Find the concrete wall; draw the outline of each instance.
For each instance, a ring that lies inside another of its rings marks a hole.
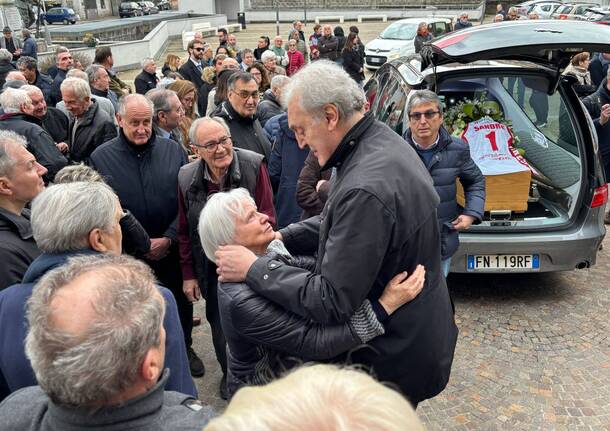
[[[193,11],[194,13],[209,14],[216,14],[215,0],[178,0],[178,10],[181,12],[186,12]]]
[[[144,58],[151,57],[157,58],[164,50],[169,39],[177,38],[181,38],[182,31],[190,30],[193,23],[205,22],[209,22],[213,27],[227,24],[226,16],[220,15],[212,15],[214,16],[199,17],[180,20],[174,20],[162,21],[149,33],[141,40],[104,44],[110,46],[112,50],[114,62],[114,68],[118,71],[140,68],[140,63]],[[93,59],[95,52],[95,48],[78,48],[71,51],[82,53]],[[39,61],[45,61],[43,59],[54,56],[53,52],[38,53]]]

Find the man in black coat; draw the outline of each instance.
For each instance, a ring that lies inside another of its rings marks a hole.
[[[11,130],[24,137],[27,142],[27,148],[34,156],[38,162],[48,170],[44,177],[46,182],[52,181],[56,173],[68,163],[67,159],[59,151],[50,135],[39,125],[39,121],[32,115],[32,105],[31,100],[24,90],[11,88],[4,91],[0,96],[0,104],[2,105],[4,112],[0,117],[0,130]]]
[[[50,135],[59,151],[63,154],[67,154],[69,149],[68,142],[68,134],[70,121],[67,115],[63,113],[60,109],[47,106],[43,93],[39,88],[32,85],[27,85],[20,88],[26,91],[32,102],[32,119],[34,123],[39,125]]]
[[[53,79],[49,76],[40,72],[37,68],[37,60],[31,57],[23,56],[17,61],[16,65],[19,71],[24,75],[27,80],[28,84],[38,87],[42,92],[48,105],[50,100],[50,96]]]
[[[62,82],[66,79],[66,75],[68,71],[72,68],[73,64],[73,59],[71,53],[67,50],[64,52],[58,52],[56,59],[57,73],[54,78],[52,83],[50,95],[49,105],[54,107],[58,102],[62,100],[60,88]]]
[[[323,35],[320,39],[319,37],[317,47],[319,54],[319,59],[325,59],[335,61],[339,54],[339,42],[338,38],[334,36],[333,31],[331,25],[327,24],[323,28]]]
[[[318,254],[314,271],[290,267],[269,256],[258,257],[243,247],[225,245],[216,254],[220,282],[245,282],[253,290],[294,313],[324,324],[346,322],[364,299],[377,300],[386,284],[399,271],[413,272],[419,263],[426,269],[425,285],[418,299],[404,306],[387,319],[385,334],[370,342],[370,347],[351,353],[353,361],[371,366],[379,380],[393,382],[414,405],[441,392],[448,383],[457,335],[450,298],[440,264],[440,240],[436,212],[439,200],[430,177],[414,150],[389,128],[363,112],[366,101],[363,91],[339,66],[318,60],[294,76],[286,90],[289,122],[300,146],[308,146],[324,169],[336,168],[336,178],[331,195],[321,215],[286,227],[276,234],[292,254]],[[332,80],[320,79],[332,75]]]
[[[103,176],[119,197],[122,207],[130,211],[145,229],[151,239],[151,249],[144,259],[154,271],[160,283],[172,291],[177,302],[181,324],[183,329],[191,373],[196,376],[202,376],[205,371],[202,363],[192,348],[193,305],[187,299],[182,289],[182,279],[179,258],[177,233],[178,215],[178,174],[180,167],[187,163],[187,152],[174,141],[157,136],[153,130],[153,104],[142,95],[134,94],[122,97],[117,115],[120,128],[119,136],[104,144],[93,152],[90,158],[93,167]]]
[[[0,49],[0,89],[5,83],[6,76],[10,71],[16,70],[12,63],[12,54],[8,50],[4,49]]]
[[[266,122],[273,117],[284,112],[280,102],[281,93],[283,88],[290,80],[287,76],[281,75],[276,75],[271,81],[271,88],[264,93],[262,100],[258,103],[257,110],[257,117],[262,127],[265,127]]]
[[[88,164],[91,153],[98,147],[117,136],[113,120],[107,115],[91,97],[90,87],[86,81],[78,78],[67,78],[61,85],[62,97],[66,107],[72,116],[70,122],[68,133],[69,145],[69,156],[70,160],[77,163],[84,162]]]
[[[134,82],[136,90],[136,93],[145,95],[149,90],[155,89],[159,80],[156,74],[156,66],[154,58],[149,57],[142,60],[142,72],[135,78]]]
[[[31,262],[40,254],[33,237],[30,222],[30,210],[24,207],[44,189],[42,177],[46,172],[45,168],[37,162],[33,155],[26,150],[27,143],[23,137],[13,132],[4,130],[0,134],[0,263],[0,291],[13,284],[21,282],[22,278]]]
[[[443,127],[443,114],[441,101],[434,92],[427,90],[413,91],[407,107],[410,128],[405,133],[404,138],[415,150],[430,173],[441,202],[437,210],[441,243],[442,270],[445,276],[449,274],[452,256],[458,248],[459,242],[458,232],[468,230],[472,224],[479,224],[484,214],[485,198],[485,178],[472,159],[468,145],[461,140],[450,135]],[[464,189],[466,206],[460,214],[456,198],[456,181],[458,177]]]
[[[256,152],[262,155],[268,160],[271,150],[271,145],[256,115],[257,107],[259,100],[258,84],[249,72],[235,72],[229,79],[228,84],[228,101],[223,102],[220,106],[218,110],[217,116],[223,118],[229,127],[233,141],[233,146]]]

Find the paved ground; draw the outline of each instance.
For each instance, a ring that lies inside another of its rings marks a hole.
[[[434,399],[421,403],[417,412],[429,430],[610,430],[610,239],[606,238],[596,266],[591,269],[565,273],[518,276],[480,276],[450,275],[449,284],[456,306],[456,318],[460,332],[451,379],[445,391]],[[208,371],[204,378],[196,380],[202,400],[222,410],[226,404],[218,397],[219,369],[214,357],[208,327],[203,326],[195,330],[196,350],[202,354]],[[199,305],[199,315],[204,315]]]

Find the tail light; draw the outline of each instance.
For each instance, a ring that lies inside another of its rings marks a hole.
[[[610,25],[610,22],[608,21],[597,21],[594,23],[598,24],[605,25]]]
[[[595,189],[593,195],[592,201],[590,207],[594,208],[602,206],[606,204],[608,200],[608,185],[604,183],[604,185]]]

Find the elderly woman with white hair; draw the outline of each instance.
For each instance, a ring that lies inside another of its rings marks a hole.
[[[272,80],[274,76],[281,75],[286,75],[286,70],[282,67],[277,65],[277,60],[278,58],[274,52],[270,50],[266,50],[268,51],[263,52],[261,56],[261,61],[266,69],[268,74],[269,80]]]
[[[288,311],[250,289],[245,283],[218,283],[218,300],[222,325],[228,346],[228,389],[231,396],[242,386],[263,384],[271,380],[284,369],[304,360],[328,360],[357,347],[384,333],[382,322],[401,306],[414,298],[422,290],[425,274],[424,268],[420,265],[408,278],[406,273],[400,273],[389,282],[378,301],[371,302],[366,298],[347,323],[323,325]],[[291,255],[276,237],[267,215],[259,212],[252,198],[245,189],[236,189],[212,195],[202,211],[198,227],[202,245],[206,255],[212,262],[216,262],[215,253],[221,245],[241,245],[258,255],[271,253],[283,263],[274,263],[268,268],[271,272],[279,265],[288,265],[302,267],[312,267],[316,260]]]

